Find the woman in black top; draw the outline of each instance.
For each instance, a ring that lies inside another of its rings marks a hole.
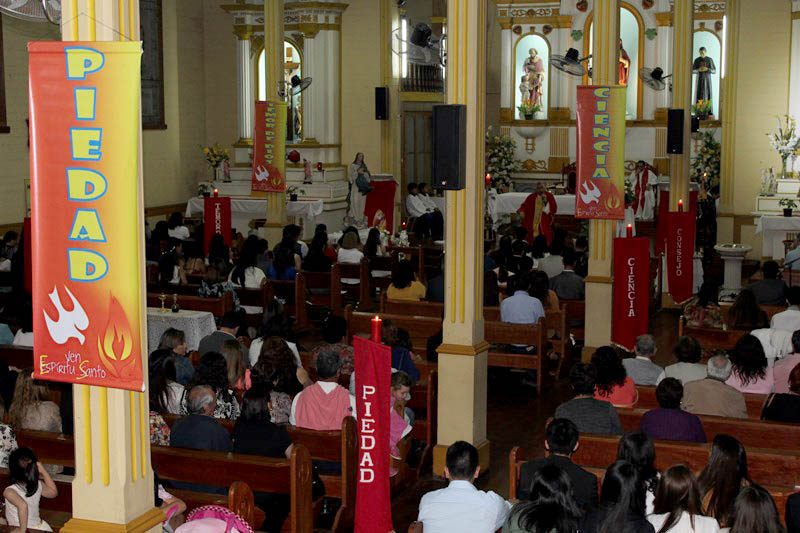
[[[331,259],[326,256],[325,252],[328,242],[327,234],[319,232],[315,234],[309,246],[308,253],[303,261],[302,266],[304,270],[311,272],[330,272],[332,264]]]
[[[761,416],[762,420],[792,423],[800,423],[800,363],[791,370],[788,381],[790,393],[774,393],[770,395],[766,402]]]
[[[655,533],[654,527],[645,519],[645,501],[644,488],[636,468],[630,463],[626,461],[616,461],[607,470],[603,481],[599,507],[585,516],[579,530],[583,533]]]

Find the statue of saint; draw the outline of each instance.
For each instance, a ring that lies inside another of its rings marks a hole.
[[[544,83],[544,66],[542,58],[538,54],[537,49],[531,48],[523,66],[529,86],[529,96],[527,99],[534,105],[542,106],[542,99]]]
[[[521,82],[519,86],[519,90],[521,95],[521,101],[524,102],[529,100],[530,96],[530,90],[531,88],[528,82],[528,78],[527,74],[521,77]]]
[[[630,58],[624,48],[623,45],[622,38],[619,41],[619,47],[620,51],[619,55],[618,74],[618,82],[620,85],[627,86],[629,78],[629,74],[631,63]]]
[[[693,61],[693,73],[697,73],[697,81],[695,101],[712,100],[712,86],[711,75],[717,72],[713,59],[707,56],[705,47],[699,48],[699,56]]]

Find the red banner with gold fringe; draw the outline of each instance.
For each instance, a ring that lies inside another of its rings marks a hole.
[[[669,293],[677,304],[682,304],[693,296],[693,276],[695,237],[696,230],[695,217],[692,211],[668,212],[666,219],[668,231],[666,242],[667,276]]]
[[[612,338],[613,343],[629,351],[633,350],[636,337],[648,332],[649,296],[649,282],[650,278],[649,267],[649,239],[645,237],[614,238],[614,276]]]

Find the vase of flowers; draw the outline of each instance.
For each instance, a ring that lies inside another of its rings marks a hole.
[[[228,174],[225,170],[227,166],[230,157],[228,151],[222,147],[219,143],[214,143],[213,145],[202,147],[203,154],[212,171],[212,181],[227,181]]]
[[[299,188],[296,186],[291,186],[286,189],[286,195],[289,197],[289,201],[295,202],[298,201],[299,194],[305,194],[304,190]]]
[[[533,104],[529,99],[525,99],[519,107],[518,105],[518,110],[520,114],[520,117],[526,120],[533,120],[536,113],[540,112],[541,106],[537,104]]]
[[[785,179],[789,177],[787,174],[787,161],[800,147],[800,136],[798,132],[795,119],[788,114],[777,118],[778,125],[777,128],[768,134],[771,147],[777,151],[781,159],[781,177]]]
[[[784,217],[791,217],[793,213],[793,209],[797,207],[796,201],[790,198],[782,198],[779,202],[779,206],[783,207],[783,211]]]
[[[701,120],[706,120],[712,112],[712,104],[711,100],[698,100],[695,105],[691,107],[692,114]]]
[[[494,135],[490,126],[487,130],[485,141],[486,143],[486,166],[484,174],[490,174],[492,182],[499,192],[509,192],[511,185],[511,175],[520,170],[521,166],[519,161],[515,159],[516,143],[512,138],[506,135]]]

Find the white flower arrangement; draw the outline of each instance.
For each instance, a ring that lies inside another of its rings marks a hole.
[[[800,147],[800,137],[795,119],[788,114],[777,117],[778,127],[768,134],[770,145],[780,156],[782,163],[782,175],[786,175],[786,162],[789,157],[793,157],[796,152]]]
[[[496,187],[501,188],[509,188],[511,181],[511,174],[520,170],[521,166],[519,161],[515,159],[516,143],[510,136],[500,135],[494,135],[490,126],[486,133],[486,173],[490,175]]]

